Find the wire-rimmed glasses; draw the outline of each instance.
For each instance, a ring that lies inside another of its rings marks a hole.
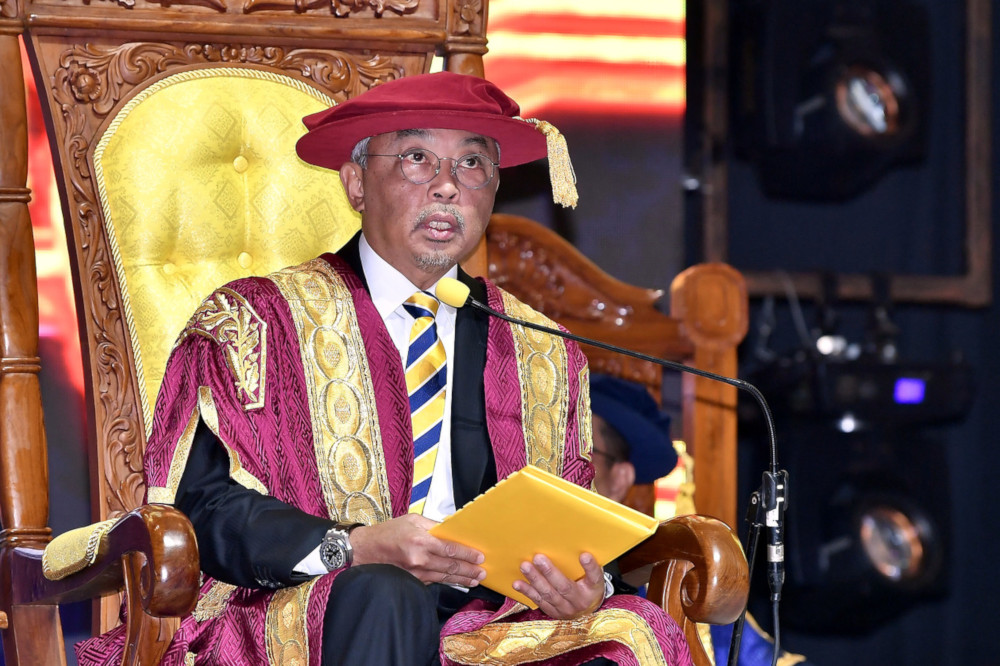
[[[492,181],[498,165],[487,156],[479,153],[472,153],[456,158],[441,158],[429,149],[415,148],[398,154],[378,154],[368,153],[368,157],[398,157],[401,171],[405,178],[415,184],[424,184],[434,179],[440,172],[442,160],[453,160],[451,174],[460,184],[469,189],[480,189]]]

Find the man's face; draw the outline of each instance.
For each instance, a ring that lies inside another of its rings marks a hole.
[[[453,266],[470,255],[483,235],[493,207],[499,179],[498,174],[484,187],[472,190],[462,185],[451,173],[453,160],[472,153],[482,153],[494,162],[498,161],[497,146],[493,139],[462,130],[427,129],[377,135],[370,140],[367,169],[349,162],[339,172],[352,206],[362,214],[362,227],[366,238],[374,251],[421,289],[431,286]],[[412,149],[427,149],[443,159],[439,173],[427,183],[413,184],[403,174],[397,157],[373,156],[400,154]]]

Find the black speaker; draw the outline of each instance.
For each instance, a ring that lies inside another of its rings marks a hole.
[[[875,427],[853,432],[838,431],[831,421],[783,417],[778,421],[780,466],[789,473],[788,508],[786,515],[786,580],[780,607],[782,626],[801,631],[824,634],[859,634],[869,632],[921,601],[942,597],[947,591],[950,495],[944,443],[919,428]],[[766,607],[766,583],[755,576],[753,611],[757,617],[771,617]]]
[[[734,147],[736,155],[754,163],[763,193],[775,198],[838,201],[855,196],[874,184],[891,167],[924,158],[930,97],[930,32],[927,8],[906,0],[733,0],[731,17],[732,35],[730,72]]]

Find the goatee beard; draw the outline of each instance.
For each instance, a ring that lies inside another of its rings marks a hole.
[[[453,257],[443,250],[438,250],[414,256],[415,263],[421,269],[430,273],[443,268],[449,268],[457,263],[457,259]],[[455,206],[443,204],[435,204],[421,211],[414,225],[414,229],[418,228],[431,215],[437,213],[444,213],[453,217],[458,234],[465,235],[465,220],[460,210]]]

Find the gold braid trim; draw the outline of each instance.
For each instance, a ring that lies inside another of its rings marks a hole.
[[[564,341],[558,337],[515,325],[511,329],[515,348],[517,367],[521,389],[522,412],[527,462],[556,475],[562,476],[569,407],[568,384],[568,354]],[[552,327],[556,324],[506,292],[501,290],[504,311],[513,317]]]
[[[306,620],[310,595],[318,578],[297,586],[279,589],[274,594],[268,606],[265,623],[268,662],[268,666],[303,666],[310,663],[307,624]]]
[[[517,118],[533,125],[545,136],[548,158],[550,179],[553,192],[553,201],[565,207],[576,207],[578,200],[578,195],[576,187],[576,176],[570,158],[566,140],[556,127],[545,121],[532,118]]]
[[[655,634],[645,621],[637,614],[624,609],[608,609],[574,620],[546,620],[526,622],[491,623],[476,631],[445,637],[442,642],[445,654],[453,661],[463,664],[512,665],[537,662],[556,657],[574,650],[605,641],[615,641],[629,648],[637,658],[638,663],[650,666],[667,666]]]
[[[297,331],[312,421],[315,453],[324,499],[332,519],[370,525],[392,517],[392,508],[372,376],[379,369],[370,368],[350,290],[339,275],[324,259],[317,259],[268,275],[287,300]]]
[[[578,379],[577,422],[579,438],[580,455],[590,461],[593,445],[593,426],[590,395],[589,390],[589,366],[583,366],[578,375]]]

